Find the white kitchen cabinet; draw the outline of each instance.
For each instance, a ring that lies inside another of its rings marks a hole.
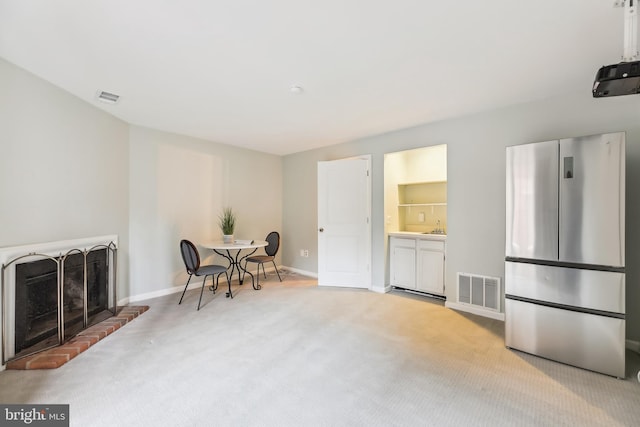
[[[416,289],[416,239],[410,239],[392,237],[390,242],[391,258],[390,269],[391,285],[411,289]]]
[[[434,237],[415,233],[399,233],[391,234],[390,241],[390,286],[444,296],[444,280],[445,246],[444,236],[438,236],[433,241]]]

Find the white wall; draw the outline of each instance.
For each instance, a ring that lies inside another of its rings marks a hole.
[[[11,246],[116,234],[119,238],[118,288],[121,295],[128,279],[128,214],[129,210],[128,187],[128,125],[99,109],[5,61],[0,58],[0,246]]]
[[[364,154],[372,154],[372,190],[373,194],[372,243],[374,287],[380,291],[384,288],[387,254],[385,249],[384,216],[384,153],[447,143],[448,207],[448,225],[446,283],[446,296],[452,301],[456,300],[455,283],[457,271],[504,278],[505,200],[505,146],[530,142],[622,130],[627,132],[627,339],[640,340],[640,223],[640,194],[636,190],[640,185],[640,95],[593,100],[588,85],[584,91],[571,95],[471,116],[424,125],[320,149],[285,156],[283,166],[285,184],[283,222],[291,250],[283,252],[283,264],[313,272],[317,271],[317,233],[314,218],[316,202],[316,162],[322,160],[330,160]],[[314,258],[300,258],[293,248],[313,248]]]
[[[129,293],[134,299],[160,294],[168,288],[185,286],[187,278],[179,250],[179,241],[184,238],[197,244],[222,239],[222,233],[218,226],[218,217],[223,207],[231,207],[237,214],[237,223],[234,235],[241,239],[264,239],[269,231],[282,231],[282,168],[281,157],[135,126],[130,127],[130,231],[131,277]],[[224,262],[217,256],[213,256],[212,251],[199,247],[204,262]],[[287,247],[286,235],[282,235],[282,247]],[[279,254],[276,263],[280,262]]]
[[[403,151],[397,154],[404,157],[406,175],[404,183],[440,181],[447,181],[447,146],[443,144],[419,149],[409,150]]]

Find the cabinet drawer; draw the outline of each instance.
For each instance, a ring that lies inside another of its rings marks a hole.
[[[416,246],[416,239],[402,238],[392,237],[391,240],[391,245],[395,247],[400,247],[415,248]]]
[[[440,251],[444,251],[445,249],[445,244],[443,241],[421,240],[419,242],[419,249],[435,250]]]

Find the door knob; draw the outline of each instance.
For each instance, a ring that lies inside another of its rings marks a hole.
[[[321,227],[320,229],[319,227],[319,232],[323,232],[324,230],[325,229]]]

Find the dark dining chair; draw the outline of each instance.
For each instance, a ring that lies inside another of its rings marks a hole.
[[[257,284],[256,288],[260,290],[259,277],[260,266],[262,266],[263,273],[266,280],[266,274],[264,266],[265,263],[270,262],[274,265],[275,270],[281,283],[282,280],[274,260],[280,245],[280,236],[278,232],[272,230],[265,239],[269,244],[264,248],[266,255],[256,255],[247,257],[245,264],[245,271],[248,263],[251,262],[257,264],[257,272],[256,276]]]
[[[199,300],[197,309],[199,310],[207,276],[211,276],[214,283],[211,286],[211,290],[215,293],[217,289],[219,276],[223,273],[226,275],[228,286],[228,291],[225,296],[233,298],[229,276],[227,270],[229,268],[221,265],[206,265],[202,266],[200,262],[200,256],[194,244],[188,240],[181,240],[180,245],[181,254],[189,277],[179,302],[181,304],[189,283],[193,276],[204,276]]]

